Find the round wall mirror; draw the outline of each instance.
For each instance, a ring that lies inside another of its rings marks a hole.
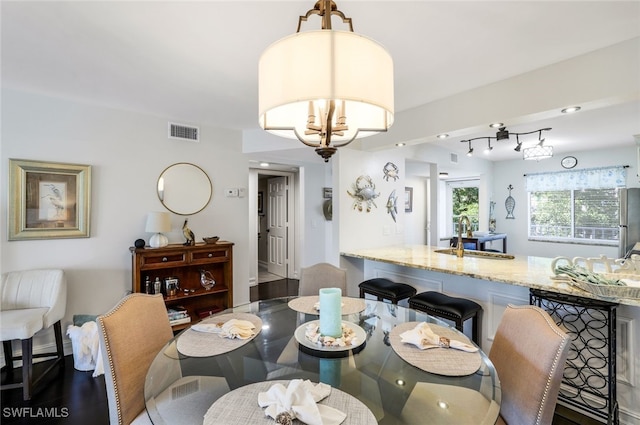
[[[180,215],[191,215],[200,211],[206,207],[210,201],[212,194],[212,184],[207,174],[199,167],[190,163],[176,163],[166,168],[161,174],[157,183],[157,194],[163,206],[173,213]]]

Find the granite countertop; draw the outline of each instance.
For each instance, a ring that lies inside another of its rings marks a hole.
[[[551,279],[552,274],[551,263],[554,258],[515,255],[513,259],[492,259],[467,256],[461,258],[451,255],[433,252],[442,247],[434,247],[426,245],[404,245],[379,248],[353,250],[341,253],[342,256],[360,258],[414,268],[468,277],[555,292],[634,306],[640,306],[640,299],[622,298],[607,298],[599,296],[575,287],[564,282]]]

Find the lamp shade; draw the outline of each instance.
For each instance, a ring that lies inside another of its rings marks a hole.
[[[168,212],[150,212],[147,217],[145,232],[158,233],[168,232],[171,230],[170,215]]]
[[[163,247],[168,245],[168,238],[161,233],[171,231],[170,214],[167,212],[151,212],[148,214],[145,231],[155,233],[149,240],[149,245],[153,248]]]
[[[392,125],[394,116],[393,63],[391,56],[383,46],[369,38],[353,32],[332,30],[316,30],[296,33],[279,40],[264,51],[259,62],[259,123],[262,128],[280,136],[297,139],[315,145],[322,143],[321,137],[318,133],[308,134],[307,125],[309,116],[321,117],[326,114],[329,101],[334,100],[336,111],[332,120],[332,127],[339,127],[338,120],[341,116],[346,118],[347,129],[331,135],[332,142],[337,146],[346,144],[358,137],[366,137],[388,129]]]

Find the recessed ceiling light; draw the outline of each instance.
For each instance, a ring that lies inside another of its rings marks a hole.
[[[260,165],[262,167],[268,167],[271,165],[267,162],[261,162]]]
[[[395,144],[397,145],[395,146],[399,147],[402,147],[406,145],[406,143],[400,142]]]
[[[568,107],[561,110],[562,113],[571,113],[579,111],[582,108],[579,106],[571,106],[573,107]]]
[[[442,139],[448,138],[449,136],[448,134],[444,133],[440,134],[439,135],[438,133],[437,138]]]
[[[505,124],[500,122],[497,122],[490,124],[490,128],[497,128],[505,126],[503,125]]]

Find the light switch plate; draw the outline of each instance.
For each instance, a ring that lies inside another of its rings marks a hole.
[[[238,189],[236,188],[227,188],[229,189],[225,189],[225,193],[226,197],[238,197]]]

